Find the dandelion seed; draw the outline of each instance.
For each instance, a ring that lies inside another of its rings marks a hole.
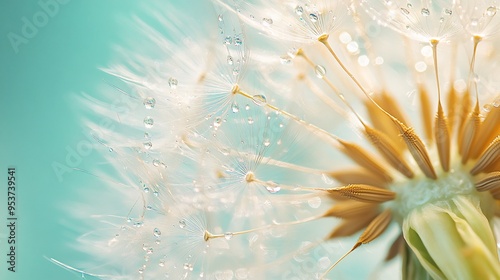
[[[367,279],[374,269],[350,271],[337,264],[351,261],[357,267],[370,263],[400,262],[401,271],[390,274],[407,279],[500,279],[500,266],[494,225],[500,213],[500,121],[497,38],[499,12],[495,1],[419,1],[388,0],[330,1],[234,1],[216,0],[202,12],[211,15],[191,21],[175,8],[168,5],[164,13],[158,6],[149,11],[152,19],[136,19],[135,25],[154,51],[142,47],[124,52],[124,61],[105,70],[116,79],[111,100],[121,97],[128,109],[108,107],[106,99],[82,98],[96,114],[113,117],[112,126],[89,122],[89,128],[100,133],[95,141],[114,152],[104,154],[117,171],[101,177],[110,184],[110,195],[106,202],[121,214],[99,215],[108,228],[82,237],[82,249],[96,256],[96,267],[78,268],[54,261],[65,268],[101,278],[180,279],[296,279],[340,278]],[[361,246],[381,251],[359,260],[351,253]],[[359,232],[357,239],[349,238]]]

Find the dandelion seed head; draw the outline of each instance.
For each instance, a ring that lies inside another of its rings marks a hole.
[[[496,15],[498,9],[498,5],[497,1],[457,1],[457,11],[464,29],[472,36],[480,36],[484,38],[494,36],[497,32],[499,21]]]
[[[444,41],[448,40],[459,31],[459,24],[457,15],[453,12],[456,7],[455,3],[448,1],[419,1],[415,3],[404,0],[387,1],[383,0],[371,1],[359,1],[360,7],[381,23],[390,27],[402,34],[418,41],[428,42],[433,39]]]
[[[495,37],[490,26],[496,26],[496,4],[472,1],[472,8],[459,1],[315,1],[212,1],[215,5],[203,11],[209,24],[178,17],[182,11],[163,14],[159,7],[148,10],[152,22],[139,16],[132,22],[149,47],[121,49],[122,60],[103,70],[111,76],[105,95],[97,99],[86,94],[82,98],[95,115],[88,118],[88,125],[114,171],[98,177],[109,181],[116,201],[124,197],[118,214],[98,216],[108,224],[99,235],[81,239],[84,247],[98,256],[99,267],[86,264],[89,272],[109,278],[170,279],[289,279],[364,278],[377,269],[375,265],[387,252],[387,261],[407,259],[397,277],[418,269],[420,275],[442,279],[457,279],[456,266],[463,275],[476,275],[477,270],[500,277],[495,237],[492,228],[499,195],[498,135],[499,105]],[[349,255],[361,246],[373,253],[365,272],[358,269],[361,262]],[[485,250],[469,253],[481,261],[468,263],[457,253],[468,249],[460,244],[481,244]],[[110,116],[105,125],[95,121],[95,116]],[[121,102],[115,106],[108,106],[118,95]],[[486,262],[488,270],[480,268]]]
[[[324,34],[330,34],[338,28],[346,14],[345,12],[347,7],[344,1],[321,1],[253,1],[249,2],[231,1],[216,1],[229,8],[234,11],[237,10],[246,11],[243,13],[238,13],[243,21],[251,26],[261,30],[264,33],[277,40],[281,39],[292,42],[310,43],[315,41]]]

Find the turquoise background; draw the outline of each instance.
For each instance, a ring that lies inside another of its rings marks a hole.
[[[84,92],[95,94],[105,75],[97,67],[108,65],[113,56],[112,48],[124,35],[118,18],[132,14],[139,7],[135,1],[121,0],[67,0],[66,4],[58,4],[58,11],[48,18],[46,25],[41,25],[27,43],[21,43],[17,54],[8,38],[10,32],[22,36],[23,18],[33,23],[37,15],[43,23],[43,17],[40,12],[47,14],[37,1],[2,0],[0,6],[0,144],[0,279],[81,279],[81,275],[65,270],[45,259],[54,258],[70,264],[77,260],[85,257],[71,247],[81,232],[65,207],[78,199],[77,188],[98,184],[98,180],[82,172],[67,172],[60,181],[51,167],[54,162],[65,164],[68,147],[75,149],[79,142],[86,139],[82,116],[84,109],[76,103],[74,96]],[[17,170],[17,258],[16,273],[8,272],[6,266],[6,222],[7,166],[15,166]],[[77,167],[84,169],[92,167],[100,159],[97,151],[92,151],[81,160]],[[57,0],[42,0],[42,2],[55,2]]]

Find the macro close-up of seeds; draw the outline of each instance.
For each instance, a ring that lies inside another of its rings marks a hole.
[[[500,63],[500,7],[496,0],[271,0],[216,0],[208,1],[152,1],[124,22],[123,42],[116,42],[113,60],[101,68],[108,77],[100,92],[78,96],[90,113],[84,122],[105,159],[105,168],[91,168],[87,171],[101,181],[103,191],[80,202],[99,213],[91,216],[83,209],[77,214],[91,230],[79,238],[75,248],[94,257],[82,263],[53,258],[52,262],[89,279],[409,279],[500,279],[499,245],[500,187]],[[109,118],[107,122],[96,121],[102,116]]]

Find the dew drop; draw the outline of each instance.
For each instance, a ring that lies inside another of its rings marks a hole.
[[[185,228],[186,226],[186,221],[184,220],[180,220],[179,223],[179,227],[181,228]]]
[[[429,9],[425,8],[422,8],[421,11],[422,16],[426,17],[430,15],[430,13]]]
[[[407,6],[408,8],[412,8],[412,4],[410,3],[408,3]]]
[[[487,16],[492,17],[495,15],[496,15],[497,10],[495,6],[491,6],[487,8],[486,13]]]
[[[451,16],[452,14],[452,10],[448,9],[445,9],[444,12],[446,15]]]
[[[233,65],[234,63],[232,56],[228,55],[227,57],[227,61],[226,59],[228,65]]]
[[[148,140],[152,138],[151,137],[149,133],[147,132],[145,132],[144,135],[144,139]]]
[[[333,184],[333,180],[326,174],[322,174],[322,178],[323,182],[329,185]]]
[[[230,45],[232,42],[232,37],[230,36],[226,36],[223,41],[224,44],[226,45]]]
[[[153,165],[156,167],[158,167],[160,165],[160,161],[158,159],[154,159],[153,161]]]
[[[236,279],[241,280],[248,279],[249,274],[247,269],[245,268],[240,268],[235,271],[235,273]]]
[[[155,107],[156,101],[153,97],[146,97],[143,101],[143,103],[146,109],[153,109]]]
[[[217,128],[221,126],[222,121],[221,117],[216,117],[214,120],[213,125],[216,129]]]
[[[235,46],[238,46],[242,45],[243,42],[241,38],[237,36],[236,36],[233,41]]]
[[[313,23],[318,21],[318,16],[316,14],[312,13],[310,15],[309,13],[309,18]]]
[[[262,21],[262,25],[267,26],[271,26],[273,24],[273,20],[270,18],[263,18]]]
[[[149,193],[150,189],[148,187],[144,187],[143,190],[145,193]]]
[[[266,188],[269,193],[273,194],[278,192],[282,189],[280,187],[277,183],[270,181],[268,181],[266,184]]]
[[[326,256],[321,258],[318,260],[318,265],[320,269],[325,269],[329,267],[331,263],[330,259]]]
[[[248,117],[247,122],[249,123],[247,124],[251,124],[250,125],[254,123],[254,119],[252,117]]]
[[[222,154],[226,156],[230,154],[230,150],[226,148],[221,148],[220,151]]]
[[[231,107],[233,113],[238,113],[240,109],[239,110],[239,105],[235,102],[234,101]]]
[[[143,122],[145,127],[148,128],[152,128],[154,123],[154,121],[152,117],[147,116],[144,120]]]
[[[158,228],[154,228],[153,233],[154,236],[156,237],[160,237],[161,236],[161,232]]]
[[[235,76],[239,75],[240,71],[238,68],[234,68],[232,72],[233,76]]]
[[[132,225],[135,227],[139,228],[143,226],[143,222],[139,221],[137,222],[136,222]]]
[[[256,105],[261,106],[265,105],[267,101],[266,97],[263,95],[254,95],[252,98],[253,101]]]
[[[248,110],[246,111],[250,110],[250,106],[248,104],[245,106],[245,110]]]
[[[291,58],[295,58],[297,56],[299,49],[294,47],[290,48],[287,52],[287,53]]]
[[[118,241],[116,237],[114,237],[108,241],[108,246],[110,246],[110,247],[115,245]]]
[[[229,240],[233,237],[233,233],[231,232],[227,232],[224,234],[224,238],[227,240]]]
[[[403,8],[401,8],[402,13],[406,15],[409,15],[409,11],[407,9]]]
[[[302,6],[297,6],[295,9],[295,13],[300,16],[302,15],[304,10]]]
[[[322,79],[325,75],[326,73],[326,69],[321,65],[316,65],[315,68],[315,73],[317,77]]]
[[[186,270],[193,271],[193,265],[188,263],[184,263],[183,268]]]
[[[286,55],[282,56],[280,58],[280,63],[283,65],[287,65],[291,64],[291,60],[290,56]]]
[[[218,21],[222,22],[223,20],[223,16],[222,15],[218,15]]]
[[[218,280],[232,280],[234,277],[234,272],[231,270],[227,270],[223,271],[220,270],[216,271],[213,274],[215,278],[213,279]]]
[[[152,142],[144,142],[143,145],[146,150],[148,150],[152,148]]]
[[[169,78],[168,83],[169,87],[172,89],[176,89],[178,84],[178,80],[174,78]]]
[[[493,105],[495,108],[499,108],[500,106],[500,98],[496,99],[493,103]]]
[[[270,139],[266,138],[263,143],[263,144],[265,147],[269,147],[271,143]]]
[[[319,197],[313,197],[308,200],[308,204],[311,208],[318,209],[321,204],[321,198]]]

